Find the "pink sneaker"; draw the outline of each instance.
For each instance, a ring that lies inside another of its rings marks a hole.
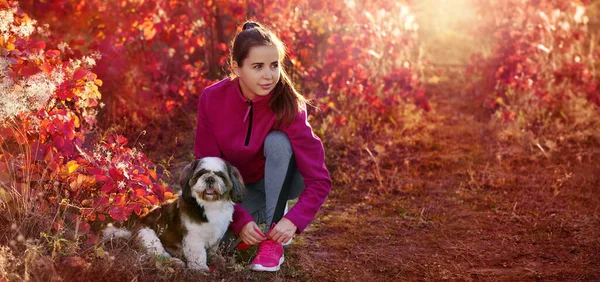
[[[279,271],[281,266],[284,261],[284,250],[282,244],[272,240],[268,239],[259,244],[258,252],[251,264],[251,269],[255,271]]]

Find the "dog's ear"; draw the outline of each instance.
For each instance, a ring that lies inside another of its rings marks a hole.
[[[243,200],[245,196],[245,186],[241,175],[238,169],[234,166],[229,163],[227,163],[227,168],[230,180],[231,180],[232,184],[232,189],[230,193],[231,200],[236,203],[241,203]]]
[[[195,159],[182,170],[179,180],[182,191],[182,196],[184,201],[189,203],[191,200],[191,202],[195,202],[191,194],[191,188],[189,183],[191,178],[196,170],[197,166],[199,165],[200,161],[199,159]]]

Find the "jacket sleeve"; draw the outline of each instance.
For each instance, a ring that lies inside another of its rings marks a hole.
[[[282,128],[290,140],[298,169],[304,180],[305,189],[301,194],[297,202],[292,208],[284,217],[288,219],[294,223],[298,229],[296,233],[301,233],[315,217],[319,209],[326,199],[331,189],[332,183],[330,176],[325,164],[325,157],[323,145],[320,139],[314,134],[310,125],[307,120],[307,116],[306,109],[303,109],[296,117],[291,125]]]
[[[246,209],[244,209],[241,203],[236,203],[234,206],[234,211],[232,217],[232,221],[229,226],[232,232],[233,231],[236,236],[238,236],[243,227],[248,223],[254,220],[251,215],[250,215]]]
[[[212,130],[210,122],[208,118],[207,112],[209,105],[209,95],[207,94],[208,90],[205,89],[202,93],[199,98],[198,109],[198,114],[194,147],[194,153],[196,158],[211,157],[222,157],[221,151]]]

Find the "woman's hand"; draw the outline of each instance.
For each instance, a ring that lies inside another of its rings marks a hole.
[[[269,239],[282,243],[288,242],[295,234],[297,228],[294,223],[287,218],[283,217],[270,231],[267,235]]]
[[[250,221],[252,222],[247,223],[242,229],[239,234],[239,238],[245,243],[249,245],[253,245],[258,244],[263,241],[267,239],[267,238],[258,227],[258,226],[254,221]]]

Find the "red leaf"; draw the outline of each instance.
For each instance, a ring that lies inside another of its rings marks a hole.
[[[52,65],[46,62],[44,62],[41,66],[42,73],[43,72],[48,74],[51,73],[54,68]]]
[[[157,174],[154,170],[148,169],[147,171],[150,177],[155,181],[157,181],[158,180],[157,175]]]
[[[60,51],[56,50],[47,50],[45,53],[46,57],[50,59],[52,59],[58,57],[61,53]]]
[[[28,47],[32,49],[38,49],[42,50],[46,48],[46,43],[43,41],[37,41],[39,42],[34,42],[29,45]]]
[[[145,199],[147,199],[152,205],[156,205],[160,202],[159,201],[155,195],[148,195],[150,196],[146,196]]]
[[[167,190],[164,194],[164,200],[168,200],[174,198],[178,196],[178,194],[173,194],[172,192],[168,191]]]
[[[109,176],[115,181],[120,181],[124,179],[124,177],[121,172],[116,169],[112,168],[110,169],[109,170]]]
[[[66,139],[67,140],[73,140],[75,133],[74,131],[75,127],[73,120],[66,122],[62,125],[62,132]]]
[[[74,93],[69,89],[65,88],[62,88],[58,90],[56,94],[58,99],[65,101],[63,100],[71,99],[75,97]]]
[[[29,77],[40,72],[40,68],[38,66],[31,64],[27,66],[26,66],[21,69],[20,74],[24,76],[25,77]]]
[[[87,170],[89,172],[95,177],[96,181],[106,181],[110,179],[110,178],[106,176],[104,171],[98,168],[94,167],[88,167]]]
[[[136,189],[135,192],[135,196],[139,197],[140,198],[141,198],[147,195],[147,191],[144,189]]]
[[[53,144],[55,148],[59,149],[59,151],[64,147],[65,143],[65,139],[62,137],[58,135],[56,135],[53,139]]]
[[[152,183],[148,177],[148,176],[141,174],[140,173],[137,177],[137,179],[139,179],[142,183],[143,184],[150,185]]]
[[[162,198],[164,195],[165,191],[165,187],[161,185],[153,185],[152,190],[154,194]]]
[[[78,69],[77,69],[73,75],[73,80],[77,81],[78,80],[82,79],[87,76],[90,72],[91,71],[84,69],[80,68]]]
[[[140,215],[142,211],[141,204],[137,203],[134,203],[131,205],[133,210],[136,214],[136,215]]]
[[[109,208],[109,214],[114,220],[121,221],[125,219],[125,218],[122,213],[122,208],[117,206],[113,206]]]
[[[87,167],[86,170],[90,173],[95,175],[98,174],[103,174],[103,170],[100,169],[96,167]]]
[[[108,181],[110,178],[107,176],[103,174],[97,174],[95,175],[96,181]]]
[[[63,155],[67,156],[71,156],[71,155],[75,154],[75,148],[73,144],[74,143],[70,141],[66,141],[60,151]]]
[[[107,181],[101,188],[101,190],[102,192],[107,194],[114,191],[115,189],[115,187],[111,181]]]
[[[96,206],[100,207],[104,207],[108,205],[109,203],[110,202],[108,197],[107,196],[103,196],[99,198],[96,202]]]

